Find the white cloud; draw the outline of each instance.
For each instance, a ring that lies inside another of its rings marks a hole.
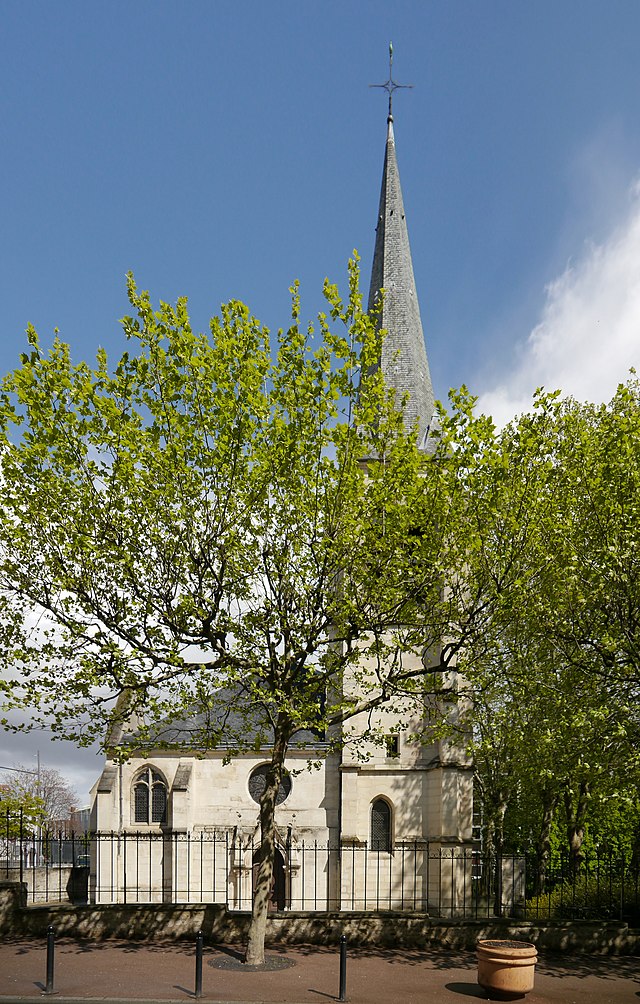
[[[625,381],[632,366],[640,367],[640,182],[632,190],[626,218],[603,243],[587,245],[580,259],[570,264],[562,275],[548,285],[540,322],[534,328],[522,347],[515,368],[503,375],[501,381],[480,396],[479,410],[492,414],[497,424],[502,424],[514,415],[530,409],[533,391],[539,386],[561,390],[563,394],[598,402],[610,399],[619,383]]]

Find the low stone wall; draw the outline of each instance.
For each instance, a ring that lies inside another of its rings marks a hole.
[[[26,906],[27,889],[26,885],[16,882],[0,881],[0,935],[13,933],[14,929],[20,925],[22,912]]]
[[[521,940],[534,943],[539,949],[548,951],[597,954],[623,954],[640,955],[640,931],[632,930],[624,923],[579,921],[575,922],[516,922],[505,920],[440,920],[421,913],[361,913],[342,912],[331,914],[289,914],[270,918],[268,925],[269,942],[335,944],[341,934],[345,934],[350,944],[367,946],[474,950],[479,939]]]
[[[53,867],[41,866],[25,868],[23,872],[23,881],[27,889],[27,903],[45,903],[54,898],[60,899],[64,896],[67,901],[74,903],[87,903],[88,896],[89,866],[82,866],[61,865]],[[11,882],[20,882],[20,869],[12,867],[5,872],[5,880]]]
[[[621,923],[572,922],[518,922],[478,920],[448,921],[430,918],[422,913],[393,912],[385,913],[353,912],[313,913],[291,912],[269,917],[266,940],[270,943],[336,944],[343,933],[351,945],[408,948],[443,948],[473,950],[478,939],[511,939],[534,942],[540,950],[597,954],[640,954],[640,933]],[[229,911],[222,905],[139,904],[97,905],[26,905],[26,888],[18,883],[0,882],[0,935],[44,937],[50,924],[58,936],[94,940],[113,938],[131,940],[193,938],[201,929],[208,943],[242,943],[247,937],[250,914]]]

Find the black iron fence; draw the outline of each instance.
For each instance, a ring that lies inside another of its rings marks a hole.
[[[562,861],[543,869],[531,855],[510,854],[489,860],[471,846],[448,847],[428,842],[397,842],[390,851],[374,849],[356,841],[336,846],[295,839],[289,831],[278,844],[274,866],[271,909],[317,912],[338,910],[428,912],[431,916],[470,918],[503,916],[524,919],[616,919],[640,926],[640,890],[637,864],[613,855],[588,855],[577,869]],[[250,910],[260,846],[254,835],[237,830],[185,832],[166,831],[89,833],[16,832],[8,827],[0,842],[0,875],[26,883],[29,902],[155,903],[220,903],[232,910]]]

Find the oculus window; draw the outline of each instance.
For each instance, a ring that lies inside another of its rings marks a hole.
[[[249,794],[256,803],[259,803],[266,787],[266,779],[268,768],[268,764],[261,764],[251,772],[248,783]],[[289,774],[283,774],[278,789],[276,797],[276,805],[283,803],[290,794],[292,787],[292,783]]]

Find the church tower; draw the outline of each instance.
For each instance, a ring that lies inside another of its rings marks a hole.
[[[418,446],[426,448],[434,413],[434,399],[417,294],[395,147],[392,108],[392,97],[395,90],[409,85],[399,85],[392,78],[393,49],[390,44],[389,80],[384,84],[374,86],[387,90],[389,97],[387,136],[368,304],[369,311],[383,295],[383,307],[379,326],[388,332],[383,345],[380,363],[387,387],[394,389],[399,400],[408,395],[405,415],[408,426],[417,426]]]
[[[364,845],[378,853],[378,865],[389,869],[382,878],[393,886],[394,857],[411,855],[413,847],[421,847],[420,867],[425,876],[422,894],[426,902],[433,903],[443,896],[448,897],[454,913],[466,884],[472,826],[472,771],[470,762],[455,744],[441,739],[422,745],[411,738],[424,730],[424,719],[415,706],[407,705],[405,714],[381,709],[376,721],[377,731],[387,734],[387,743],[358,745],[369,759],[356,756],[347,743],[343,748],[340,767],[340,844],[347,853]],[[417,294],[396,153],[391,97],[397,86],[390,75],[385,87],[389,93],[386,145],[369,295],[369,310],[383,295],[383,306],[379,323],[386,332],[379,363],[387,386],[395,391],[398,400],[406,397],[405,422],[416,429],[419,447],[429,453],[434,416],[434,399]],[[422,669],[422,651],[402,654],[407,668]],[[451,867],[444,887],[443,860]],[[355,734],[366,725],[353,719]]]
[[[423,332],[396,155],[393,122],[393,117],[390,112],[387,121],[387,137],[368,304],[369,311],[383,295],[383,305],[380,326],[387,331],[382,350],[381,366],[387,387],[395,389],[398,399],[408,394],[405,416],[408,424],[417,426],[419,447],[425,448],[434,412],[434,397]]]

